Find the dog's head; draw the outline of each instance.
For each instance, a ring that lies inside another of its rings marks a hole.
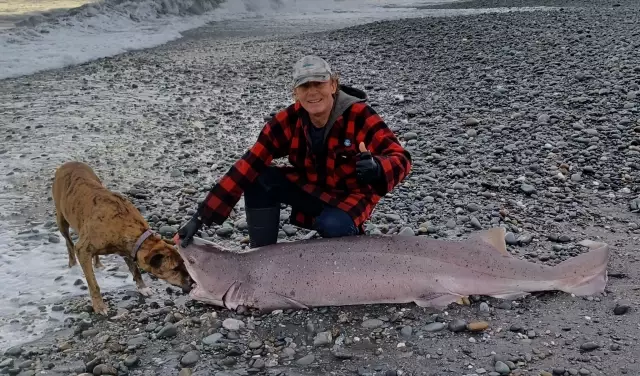
[[[147,272],[175,286],[181,287],[183,291],[188,292],[192,283],[189,275],[186,269],[182,258],[175,247],[165,242],[158,234],[154,234],[145,241],[140,248],[137,255],[137,262],[140,267]]]

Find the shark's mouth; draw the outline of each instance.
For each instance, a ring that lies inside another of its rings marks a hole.
[[[179,241],[180,241],[178,234],[176,234],[173,239],[177,249],[178,253],[182,259],[186,270],[192,282],[190,286],[189,295],[193,298],[194,294],[198,294],[201,289],[200,284],[197,278],[196,279],[196,274],[193,268],[194,260],[184,253],[183,249],[180,245]]]
[[[180,253],[184,261],[185,268],[190,277],[191,281],[191,288],[189,292],[189,296],[193,298],[194,297],[202,293],[201,283],[196,276],[195,270],[193,268],[193,260],[186,256],[181,252]]]
[[[216,303],[216,300],[211,298],[207,292],[202,286],[202,283],[198,279],[190,261],[188,256],[186,257],[181,253],[185,263],[185,267],[187,271],[191,278],[192,283],[191,288],[189,292],[189,297],[195,300],[202,301],[210,302],[214,304]]]

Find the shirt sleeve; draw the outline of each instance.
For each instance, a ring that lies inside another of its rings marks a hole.
[[[200,215],[203,223],[209,227],[212,223],[222,224],[228,217],[232,209],[236,205],[247,186],[254,182],[261,172],[275,159],[288,155],[292,134],[291,124],[295,115],[294,104],[277,113],[262,129],[256,142],[245,153],[211,189],[199,208]]]
[[[374,158],[376,158],[382,170],[382,177],[380,182],[373,183],[372,185],[379,195],[383,196],[394,189],[398,184],[404,180],[411,170],[411,157],[409,152],[402,147],[397,138],[384,121],[371,107],[365,104],[361,104],[358,116],[362,126],[361,131],[364,136],[363,142]]]

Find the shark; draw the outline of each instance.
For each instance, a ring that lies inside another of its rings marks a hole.
[[[603,292],[608,281],[607,268],[610,252],[607,243],[587,240],[578,243],[588,248],[585,252],[552,266],[520,259],[510,254],[506,247],[504,227],[497,227],[475,232],[462,240],[438,239],[424,236],[384,235],[358,235],[335,238],[320,238],[277,243],[240,252],[233,251],[196,236],[188,247],[181,247],[178,235],[173,238],[194,284],[189,292],[190,299],[233,310],[241,306],[265,312],[290,309],[297,310],[333,306],[414,303],[419,306],[443,309],[453,303],[468,304],[469,295],[486,296],[502,299],[516,299],[534,292],[559,291],[578,296],[592,295]]]

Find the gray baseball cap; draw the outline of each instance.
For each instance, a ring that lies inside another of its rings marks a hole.
[[[294,87],[297,87],[305,83],[313,81],[320,82],[325,82],[330,80],[332,72],[330,65],[323,59],[317,56],[311,55],[306,55],[296,62],[293,68],[293,75]]]

